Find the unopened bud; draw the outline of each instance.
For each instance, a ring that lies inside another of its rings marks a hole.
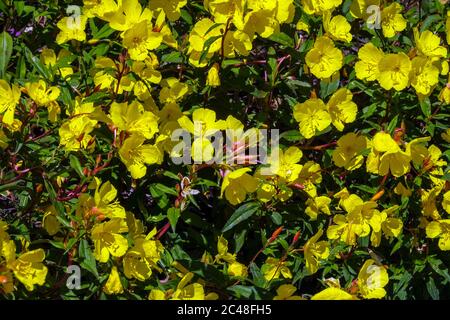
[[[279,235],[282,231],[284,227],[282,226],[278,228],[273,232],[273,233],[269,240],[269,243],[274,241]]]

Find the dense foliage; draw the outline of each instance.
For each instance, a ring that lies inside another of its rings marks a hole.
[[[25,1],[0,0],[0,235],[0,297],[7,299],[450,299],[450,218],[450,169],[449,82],[450,8],[446,1],[318,0],[61,0]],[[234,133],[233,143],[221,145],[217,133]],[[180,129],[193,139],[191,144],[172,139]],[[242,154],[258,145],[268,156]],[[253,140],[268,131],[272,145]]]

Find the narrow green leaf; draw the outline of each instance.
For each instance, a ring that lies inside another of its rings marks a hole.
[[[3,31],[0,35],[0,78],[4,78],[9,61],[12,53],[13,45],[13,41],[11,36],[5,31]]]
[[[256,202],[251,202],[245,204],[238,208],[225,224],[221,232],[225,232],[233,228],[238,224],[252,216],[260,207],[260,204]]]
[[[80,177],[84,177],[83,170],[79,161],[77,157],[71,154],[69,157],[70,166],[75,170]]]
[[[79,251],[80,257],[84,259],[83,260],[80,264],[80,266],[93,274],[98,278],[99,276],[97,269],[96,262],[95,258],[89,245],[89,244],[86,239],[82,239],[80,242],[79,247]]]
[[[168,209],[167,216],[168,218],[173,231],[175,232],[177,222],[181,214],[181,212],[179,208],[174,208],[172,207]]]
[[[433,278],[430,277],[429,280],[426,285],[428,293],[429,293],[433,300],[439,300],[439,290],[437,289]]]

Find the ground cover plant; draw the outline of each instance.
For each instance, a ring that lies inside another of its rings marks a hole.
[[[450,299],[450,171],[449,80],[450,6],[446,1],[318,0],[63,0],[22,1],[0,0],[0,298],[5,299],[257,299],[294,300],[329,299]]]

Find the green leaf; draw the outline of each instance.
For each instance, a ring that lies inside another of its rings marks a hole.
[[[210,38],[205,41],[202,52],[199,59],[199,64],[201,64],[206,57],[208,55],[210,46],[217,40],[223,37],[220,34],[219,36],[215,36]]]
[[[110,24],[105,24],[102,28],[93,34],[93,38],[96,39],[102,39],[106,38],[110,35],[116,31],[117,30],[112,29],[109,25]]]
[[[178,194],[176,190],[168,187],[162,184],[158,183],[150,185],[150,191],[153,197],[159,197],[163,195],[164,194],[168,194],[176,196],[178,196]]]
[[[272,221],[277,225],[281,225],[283,220],[283,219],[280,213],[276,212],[273,212],[271,216]]]
[[[79,161],[77,157],[71,154],[69,157],[70,166],[75,170],[80,177],[84,177],[83,170]]]
[[[392,134],[393,134],[394,130],[396,127],[398,122],[399,114],[397,114],[389,123],[387,129],[388,132]]]
[[[244,244],[248,230],[246,229],[242,229],[241,231],[234,234],[235,244],[235,248],[234,252],[237,253],[240,251]]]
[[[184,61],[180,52],[175,51],[168,54],[166,54],[161,57],[161,61],[163,62],[170,63],[181,63]]]
[[[429,99],[428,97],[419,102],[420,106],[422,112],[427,118],[430,117],[431,113],[431,104]]]
[[[180,14],[182,19],[187,23],[190,25],[194,24],[193,23],[193,20],[191,16],[186,10],[182,9],[181,11],[180,9]]]
[[[329,96],[337,90],[339,86],[340,80],[340,76],[338,75],[335,80],[331,78],[328,80],[322,80],[320,83],[320,97],[323,99],[327,98]]]
[[[280,138],[282,138],[290,142],[295,142],[300,141],[304,139],[299,130],[292,130],[284,132],[280,135]]]
[[[254,287],[250,286],[236,285],[232,286],[227,288],[228,290],[233,292],[234,295],[236,295],[236,298],[256,298],[253,296],[259,297],[259,295]]]
[[[175,232],[176,225],[179,218],[181,214],[181,212],[179,208],[174,208],[172,207],[168,209],[167,216],[168,218],[173,231]]]
[[[426,285],[428,293],[429,293],[433,300],[439,300],[439,290],[437,289],[433,278],[430,277],[429,280]]]
[[[294,47],[294,39],[288,35],[282,32],[271,35],[268,39],[270,40],[278,43],[285,46],[292,48]]]
[[[444,264],[444,268],[441,269],[440,266],[444,263],[439,259],[438,259],[433,256],[429,256],[427,260],[435,272],[443,277],[446,281],[446,282],[450,282],[450,276],[447,269]]]
[[[26,47],[24,45],[23,49],[27,60],[45,79],[50,80],[51,78],[51,74],[49,70],[44,66],[40,60],[40,59],[33,55],[31,51]]]
[[[3,31],[0,35],[0,78],[4,78],[9,61],[12,53],[13,45],[13,40],[11,36],[5,31]]]
[[[264,276],[261,271],[256,264],[252,262],[250,265],[250,272],[252,273],[253,279],[254,284],[259,287],[264,287],[266,283],[266,278],[265,280]]]
[[[79,247],[79,254],[82,259],[83,257],[82,263],[81,261],[80,266],[90,272],[98,278],[99,276],[97,269],[96,262],[95,258],[89,245],[89,244],[86,239],[82,239],[80,242]]]
[[[252,216],[260,207],[260,204],[257,202],[249,202],[239,207],[229,219],[224,226],[221,232],[225,232],[233,228],[238,224]]]

